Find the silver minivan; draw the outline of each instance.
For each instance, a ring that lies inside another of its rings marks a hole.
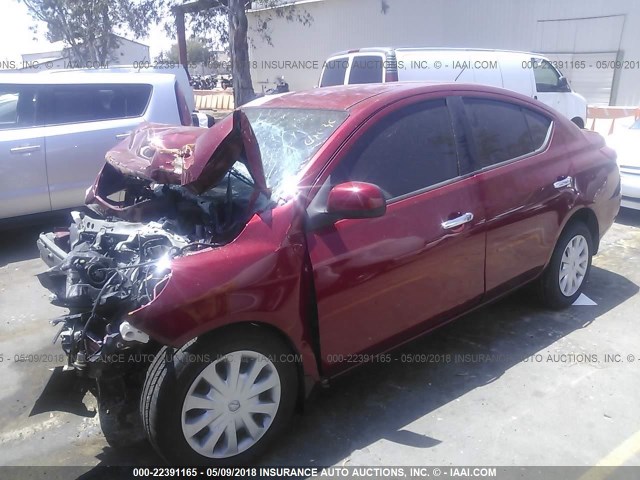
[[[160,74],[91,73],[68,72],[51,75],[13,73],[0,74],[0,219],[71,208],[83,204],[86,189],[91,185],[104,162],[105,153],[123,139],[141,123],[148,122],[181,125],[192,125],[192,116],[184,95],[174,75]]]

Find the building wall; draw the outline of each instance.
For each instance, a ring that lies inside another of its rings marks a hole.
[[[62,50],[53,50],[51,51],[38,53],[24,54],[21,55],[24,62],[33,63],[31,62],[46,60],[53,58],[57,58],[62,56]]]
[[[114,51],[111,63],[109,64],[131,65],[135,62],[143,62],[152,61],[150,55],[149,46],[119,38],[119,47]]]
[[[149,47],[145,45],[125,39],[119,37],[119,44],[112,54],[112,58],[108,61],[110,65],[131,65],[135,62],[142,62],[151,61]],[[67,68],[69,62],[65,58],[65,50],[61,42],[57,42],[62,46],[59,50],[54,50],[45,52],[26,54],[22,54],[22,60],[26,62],[35,62],[47,64],[47,68],[54,69],[60,69]]]
[[[284,75],[293,90],[312,88],[317,84],[323,60],[337,51],[363,47],[384,46],[465,47],[533,51],[544,53],[557,60],[588,59],[586,69],[561,68],[579,93],[580,87],[588,91],[593,103],[607,103],[609,99],[612,105],[640,105],[640,3],[626,0],[450,0],[384,0],[389,7],[386,14],[381,13],[381,0],[312,0],[299,4],[313,16],[313,24],[309,27],[271,15],[271,47],[255,33],[255,26],[267,17],[268,11],[249,12],[249,21],[252,28],[250,54],[253,63],[252,76],[256,92],[274,82],[277,75]],[[613,59],[630,61],[619,69],[596,66],[596,62]],[[284,68],[287,61],[305,61],[291,68]]]

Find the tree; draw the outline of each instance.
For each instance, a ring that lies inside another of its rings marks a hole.
[[[255,95],[252,84],[249,59],[248,24],[246,13],[250,8],[257,9],[256,18],[256,30],[262,40],[272,45],[271,31],[271,19],[280,18],[292,22],[298,22],[305,26],[310,26],[313,20],[311,14],[291,0],[201,0],[206,7],[190,19],[192,29],[200,34],[207,32],[214,31],[218,36],[220,43],[229,45],[232,68],[233,84],[235,105],[239,106],[253,99]],[[387,14],[390,8],[389,0],[379,0],[382,14]],[[183,2],[173,1],[174,5]]]
[[[212,54],[206,44],[206,40],[202,39],[187,39],[187,56],[189,60],[189,63],[206,63],[211,60]],[[162,56],[164,60],[167,60],[173,63],[178,63],[179,61],[178,44],[173,44],[168,52],[163,52]]]
[[[263,40],[271,44],[271,36],[270,21],[274,18],[281,18],[308,26],[312,24],[312,17],[306,10],[292,3],[281,0],[260,0],[256,1],[238,0],[203,0],[204,9],[189,17],[191,29],[201,36],[206,32],[214,32],[218,38],[218,43],[228,45],[232,66],[233,88],[235,105],[239,106],[255,98],[250,71],[247,10],[253,7],[264,9],[257,13],[257,32]],[[176,6],[183,2],[175,0],[171,0],[169,6]]]
[[[182,0],[18,0],[26,4],[33,18],[47,23],[47,39],[51,41],[64,40],[70,47],[77,60],[95,60],[105,62],[117,45],[117,38],[109,34],[125,29],[138,38],[146,34],[151,23],[158,23],[164,18],[166,28],[170,31],[176,26],[166,20],[170,9],[185,2]],[[250,72],[247,10],[253,7],[261,9],[256,15],[256,30],[260,37],[271,45],[271,19],[280,18],[310,26],[313,19],[305,9],[288,0],[201,0],[200,5],[202,9],[189,18],[192,30],[201,37],[210,32],[215,32],[219,44],[228,45],[231,58],[235,104],[242,105],[255,97]],[[390,7],[387,0],[380,0],[381,12],[385,15]]]
[[[18,0],[25,4],[33,18],[47,24],[46,39],[52,42],[63,40],[70,48],[72,60],[83,62],[91,61],[107,62],[118,45],[118,39],[113,35],[116,31],[125,30],[132,33],[137,38],[146,35],[149,25],[160,21],[159,11],[157,7],[160,0]]]

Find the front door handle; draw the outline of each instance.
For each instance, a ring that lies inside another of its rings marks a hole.
[[[572,182],[573,180],[571,176],[567,176],[558,180],[553,184],[554,188],[559,189],[570,187],[572,186]]]
[[[115,137],[117,139],[122,139],[127,138],[130,134],[130,132],[126,133],[116,134]]]
[[[468,212],[453,219],[441,223],[443,229],[452,229],[463,225],[472,221],[474,217],[473,213]]]
[[[28,145],[24,146],[16,147],[10,149],[10,153],[13,154],[25,154],[35,152],[40,150],[41,146],[39,145]]]

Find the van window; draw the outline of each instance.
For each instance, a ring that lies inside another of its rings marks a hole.
[[[542,142],[535,146],[523,110],[520,106],[506,102],[477,98],[464,98],[465,111],[470,124],[479,162],[478,168],[483,168],[525,155],[538,149]],[[542,126],[536,130],[536,140],[540,139]]]
[[[22,86],[0,85],[0,130],[19,128],[33,126],[35,123],[36,91],[34,87]]]
[[[97,84],[93,85],[54,85],[49,87],[46,105],[46,124],[59,124],[96,121],[113,119],[138,117],[143,115],[149,102],[152,89],[152,85],[136,84]]]
[[[338,168],[335,176],[342,181],[360,181],[372,183],[380,187],[389,199],[399,197],[457,177],[459,173],[454,134],[445,99],[412,106],[392,114],[384,118],[361,138]]]
[[[381,56],[362,56],[358,55],[353,58],[350,73],[348,84],[358,84],[381,83],[383,78],[383,60]]]
[[[326,61],[321,82],[319,87],[323,87],[339,85],[343,85],[344,83],[346,72],[348,65],[348,57],[341,57],[327,62]]]
[[[554,92],[563,90],[560,86],[560,75],[556,69],[547,60],[533,59],[532,60],[534,75],[536,86],[536,90],[539,92]]]

